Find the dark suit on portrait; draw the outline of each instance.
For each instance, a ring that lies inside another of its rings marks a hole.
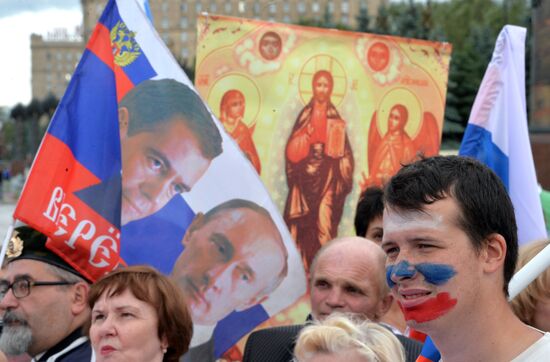
[[[304,325],[292,325],[290,326],[285,326],[269,328],[253,332],[249,337],[246,344],[244,353],[243,362],[291,362],[293,357],[293,352],[298,335]],[[404,347],[407,362],[415,362],[422,349],[421,343],[401,335],[395,335]]]
[[[189,351],[180,358],[180,362],[213,362],[217,359],[214,356],[214,339],[210,338],[207,342],[196,346],[189,349]]]

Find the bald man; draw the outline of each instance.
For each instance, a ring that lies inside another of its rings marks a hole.
[[[322,320],[334,312],[353,313],[376,322],[387,312],[393,300],[385,279],[385,268],[386,256],[383,250],[376,243],[361,237],[346,237],[335,239],[324,245],[317,253],[312,262],[310,278],[310,288],[311,316],[307,319]],[[268,362],[286,362],[292,360],[295,341],[303,325],[294,325],[266,329],[254,332],[250,336],[246,344],[243,362],[259,361]],[[421,344],[402,336],[397,336],[405,348],[407,361],[414,362],[421,351]]]

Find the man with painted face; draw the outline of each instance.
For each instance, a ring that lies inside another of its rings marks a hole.
[[[320,249],[313,260],[310,275],[310,292],[311,314],[309,319],[322,320],[334,312],[349,313],[378,322],[388,310],[392,302],[392,297],[385,281],[385,256],[383,250],[378,245],[371,241],[360,237],[345,237],[332,240]],[[288,362],[293,360],[293,350],[298,335],[304,325],[287,326],[270,328],[257,331],[251,334],[246,344],[243,362],[249,362],[259,361],[266,362]],[[408,362],[414,362],[420,353],[422,345],[401,335],[396,336],[404,346]]]
[[[514,272],[518,252],[516,223],[512,203],[502,182],[489,168],[472,159],[455,156],[425,158],[403,167],[389,182],[385,190],[384,232],[382,246],[387,255],[387,278],[393,294],[404,313],[408,325],[429,335],[440,352],[445,362],[462,361],[545,361],[550,353],[550,336],[523,323],[515,316],[508,302],[508,284]]]
[[[222,152],[220,133],[199,96],[186,85],[171,79],[144,81],[131,90],[119,103],[119,118],[122,160],[122,191],[121,224],[124,225],[132,221],[144,218],[156,212],[166,205],[170,199],[176,195],[190,190],[206,171],[212,160]]]
[[[183,239],[184,249],[173,268],[172,275],[184,292],[194,325],[194,333],[190,351],[184,357],[184,361],[214,361],[212,333],[217,323],[234,311],[241,311],[263,302],[279,285],[287,274],[287,262],[288,254],[278,229],[267,210],[260,206],[247,200],[233,199],[216,206],[205,214],[198,214],[188,229]]]

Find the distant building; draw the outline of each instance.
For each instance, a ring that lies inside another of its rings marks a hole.
[[[55,95],[59,100],[64,93],[65,90],[83,51],[84,44],[80,35],[69,35],[66,29],[57,29],[52,33],[48,34],[45,38],[41,35],[31,34],[31,61],[32,97],[42,100],[50,94]]]

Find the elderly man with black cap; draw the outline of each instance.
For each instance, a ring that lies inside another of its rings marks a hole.
[[[0,308],[5,310],[3,321],[3,330],[0,340],[0,349],[8,355],[18,355],[26,352],[37,362],[70,361],[90,361],[92,353],[88,338],[82,335],[81,327],[91,317],[87,301],[90,283],[71,266],[45,246],[48,237],[26,226],[15,228],[14,234],[8,244],[7,265],[0,281]]]

